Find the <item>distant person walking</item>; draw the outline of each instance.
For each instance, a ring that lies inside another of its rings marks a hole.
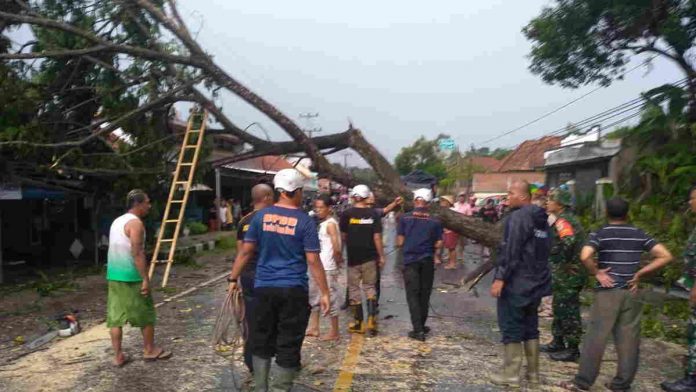
[[[131,360],[122,350],[122,327],[127,323],[142,330],[144,344],[143,357],[145,361],[152,361],[171,358],[172,353],[160,347],[156,347],[154,341],[154,326],[156,322],[156,314],[151,294],[144,249],[145,235],[145,228],[141,219],[147,215],[151,207],[150,199],[144,191],[136,189],[129,192],[126,199],[128,212],[114,220],[110,228],[107,269],[108,290],[107,307],[107,326],[110,330],[112,345],[115,354],[114,365],[121,367]]]
[[[414,199],[415,209],[411,212],[404,215],[399,222],[397,230],[397,246],[403,249],[404,270],[403,274],[406,294],[413,330],[408,333],[409,337],[416,340],[425,341],[426,335],[430,332],[430,328],[426,326],[434,277],[435,265],[441,263],[439,253],[442,245],[443,227],[441,222],[430,215],[428,211],[428,204],[432,199],[432,192],[427,187],[414,191]]]
[[[587,244],[583,247],[580,258],[591,275],[595,276],[598,283],[595,292],[595,297],[590,310],[590,317],[581,352],[579,369],[573,381],[562,383],[563,388],[589,390],[594,383],[599,373],[602,359],[609,336],[613,334],[618,360],[616,375],[606,387],[613,391],[629,391],[638,368],[642,307],[642,303],[637,299],[638,286],[641,279],[667,265],[672,259],[670,252],[661,244],[640,229],[628,223],[629,203],[622,198],[614,197],[606,202],[607,225],[590,234]],[[652,262],[641,268],[641,255],[646,252],[650,254]],[[598,261],[594,262],[597,254]]]
[[[232,208],[233,222],[230,223],[237,224],[239,222],[242,216],[242,211],[241,202],[238,200],[234,200],[230,208]]]
[[[457,247],[459,240],[459,235],[455,232],[451,230],[445,228],[443,235],[443,245],[447,252],[447,256],[448,262],[445,266],[445,269],[452,270],[457,268],[456,260],[457,262]],[[455,210],[453,206],[454,205],[454,201],[452,196],[445,195],[440,197],[440,206],[447,209]]]

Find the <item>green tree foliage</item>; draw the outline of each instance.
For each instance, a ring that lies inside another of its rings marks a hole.
[[[641,53],[649,53],[668,58],[675,62],[690,79],[689,89],[690,101],[694,103],[696,94],[696,74],[693,61],[688,55],[696,40],[696,3],[692,0],[617,0],[613,1],[597,0],[556,0],[553,6],[546,8],[522,30],[532,43],[530,71],[539,75],[548,83],[557,83],[565,87],[576,87],[595,82],[608,86],[613,80],[620,78],[632,56]]]
[[[415,170],[421,170],[436,177],[439,181],[447,176],[447,168],[444,162],[444,156],[439,152],[438,144],[441,139],[450,138],[446,135],[440,134],[434,140],[429,140],[422,136],[418,139],[410,146],[403,147],[395,159],[395,167],[400,174],[405,175]]]
[[[174,66],[182,80],[192,76],[184,69],[159,60],[146,60],[113,51],[99,51],[92,54],[51,56],[41,59],[13,60],[0,63],[0,138],[2,158],[8,160],[14,173],[25,177],[67,179],[90,179],[93,189],[105,191],[116,188],[127,188],[134,184],[157,184],[160,177],[166,176],[166,166],[176,145],[168,125],[171,100],[165,100],[159,105],[118,122],[120,128],[130,136],[130,142],[118,141],[107,133],[101,137],[92,137],[100,128],[167,94],[178,82],[167,74]],[[161,46],[165,52],[175,53],[181,49],[168,41],[148,14],[136,6],[121,2],[52,0],[26,3],[28,14],[67,23],[118,45],[149,47]],[[31,37],[24,42],[24,52],[57,52],[88,48],[94,44],[86,38],[60,30],[31,25]],[[19,25],[0,24],[0,53],[17,53],[19,49],[10,38]],[[4,2],[20,8],[23,2]],[[36,146],[37,142],[52,146]]]

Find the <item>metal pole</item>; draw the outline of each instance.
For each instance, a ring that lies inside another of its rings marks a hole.
[[[216,190],[215,188],[216,196],[215,209],[217,225],[217,229],[220,230],[222,225],[220,218],[219,213],[221,206],[221,177],[219,168],[215,168],[215,184]]]
[[[348,152],[344,153],[343,152],[344,162],[344,169],[347,169],[347,158],[348,156],[352,156],[352,153]]]
[[[92,210],[91,208],[92,214],[92,226],[94,242],[93,244],[94,248],[94,261],[96,266],[100,265],[99,264],[99,249],[98,242],[99,244],[98,221],[97,215],[98,211],[98,202],[96,196],[97,195],[93,195]]]

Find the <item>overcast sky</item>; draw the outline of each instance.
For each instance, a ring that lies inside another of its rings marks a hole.
[[[597,86],[573,90],[547,85],[527,70],[530,45],[520,30],[550,1],[542,0],[492,0],[480,1],[442,0],[435,2],[394,0],[337,2],[330,1],[274,0],[240,2],[224,0],[179,0],[181,12],[200,43],[232,75],[304,126],[298,115],[305,112],[319,112],[313,127],[322,127],[325,133],[346,130],[349,117],[389,159],[421,135],[433,136],[441,132],[449,133],[464,148],[521,125],[582,95]],[[644,68],[631,72],[626,79],[598,92],[534,125],[489,144],[490,147],[508,147],[551,131],[637,97],[641,91],[683,78],[678,69],[668,62],[655,60],[651,70]],[[286,137],[270,121],[231,95],[224,95],[221,101],[227,114],[241,127],[258,120],[278,139]]]

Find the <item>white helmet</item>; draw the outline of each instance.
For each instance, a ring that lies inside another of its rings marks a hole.
[[[414,200],[418,199],[422,199],[426,202],[430,202],[432,199],[432,193],[430,189],[426,188],[422,188],[415,191],[414,192]]]
[[[291,168],[280,170],[274,177],[273,182],[275,190],[282,190],[288,192],[294,191],[303,187],[305,182],[305,177],[298,171]]]
[[[364,199],[369,197],[371,192],[368,186],[361,184],[357,185],[352,189],[351,194],[352,197],[356,197]]]

